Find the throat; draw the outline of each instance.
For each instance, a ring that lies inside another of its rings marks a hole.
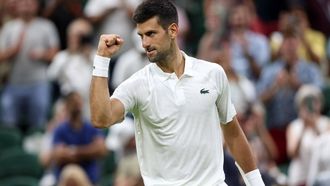
[[[162,69],[163,72],[168,73],[172,73],[174,72],[179,79],[182,75],[183,75],[185,67],[185,59],[182,53],[180,52],[175,55],[172,55],[170,59],[169,59],[165,62],[160,62],[156,63],[158,67]]]

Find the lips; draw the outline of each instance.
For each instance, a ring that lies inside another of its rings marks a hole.
[[[153,54],[156,50],[154,49],[147,49],[146,51],[147,55],[149,55]]]

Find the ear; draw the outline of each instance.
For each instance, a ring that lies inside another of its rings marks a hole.
[[[168,32],[170,37],[172,38],[170,39],[175,39],[177,37],[179,30],[179,28],[177,24],[176,23],[172,23],[168,28]]]

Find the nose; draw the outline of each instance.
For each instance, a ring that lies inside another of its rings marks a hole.
[[[148,38],[149,37],[143,37],[141,38],[142,40],[142,47],[146,49],[147,48],[150,46],[150,42]]]

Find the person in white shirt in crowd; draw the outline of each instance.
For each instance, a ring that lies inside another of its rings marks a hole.
[[[133,11],[136,7],[142,0],[110,0],[112,1],[106,0],[88,0],[84,9],[84,14],[92,23],[95,27],[95,35],[97,40],[101,33],[111,33],[119,35],[125,40],[126,44],[116,55],[116,57],[120,56],[124,52],[128,50],[133,47],[133,43],[131,39],[131,33],[134,29],[134,25],[131,18]]]
[[[312,157],[310,163],[310,167],[308,173],[307,182],[307,186],[327,186],[330,182],[330,155],[329,157],[330,151],[330,123],[327,125],[329,125],[327,131],[321,135],[314,142],[316,143],[313,145],[312,152]]]
[[[136,144],[139,163],[144,185],[217,185],[226,186],[223,168],[223,154],[221,132],[231,153],[243,171],[243,176],[248,184],[255,186],[263,186],[264,184],[247,140],[237,120],[235,108],[231,102],[231,97],[227,78],[223,69],[218,65],[200,60],[189,56],[180,50],[176,39],[179,32],[177,11],[174,5],[168,0],[147,0],[140,4],[135,11],[133,19],[137,25],[137,29],[148,58],[152,63],[142,69],[118,86],[111,97],[108,90],[108,67],[111,59],[124,43],[120,36],[113,34],[101,35],[98,46],[97,53],[94,59],[94,67],[90,93],[91,116],[93,125],[99,128],[106,128],[122,121],[127,112],[132,112],[135,120]]]
[[[303,85],[298,91],[295,97],[295,102],[298,109],[299,114],[298,118],[292,121],[288,126],[286,136],[287,134],[287,151],[288,155],[291,159],[288,171],[289,185],[292,186],[298,186],[306,184],[308,173],[309,168],[310,170],[312,152],[313,147],[318,136],[326,131],[329,126],[330,121],[328,117],[321,115],[322,101],[322,94],[321,89],[317,87],[312,85]]]
[[[91,78],[90,73],[92,70],[92,63],[95,52],[93,48],[92,41],[92,33],[93,29],[91,24],[87,20],[79,18],[73,21],[69,26],[67,30],[68,48],[57,53],[54,58],[52,63],[48,69],[48,76],[52,81],[56,81],[60,87],[61,95],[65,95],[73,91],[79,92],[83,99],[84,103],[83,114],[85,118],[89,118],[90,111],[89,110],[89,92],[90,82]]]

